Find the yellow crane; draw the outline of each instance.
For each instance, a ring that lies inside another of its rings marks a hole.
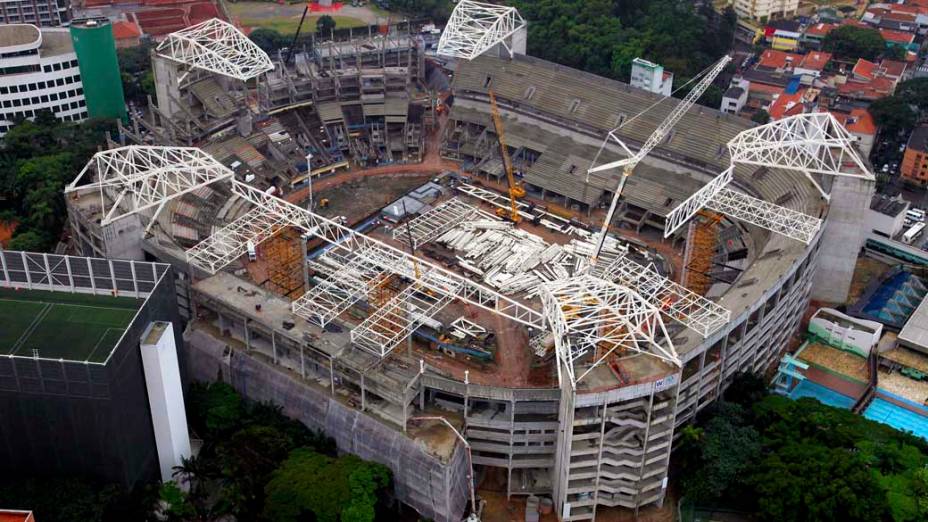
[[[523,186],[517,183],[514,177],[512,163],[505,140],[505,136],[502,119],[500,115],[494,92],[488,89],[488,95],[491,103],[492,115],[507,178],[510,207],[508,213],[502,208],[497,210],[497,215],[507,218],[515,223],[521,222],[521,217],[517,200],[525,196],[526,192]]]

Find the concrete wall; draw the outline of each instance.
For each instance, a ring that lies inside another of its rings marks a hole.
[[[874,182],[857,178],[843,177],[836,177],[832,188],[829,214],[825,223],[820,255],[818,262],[821,269],[816,272],[812,295],[813,299],[834,303],[843,303],[847,298],[858,254],[863,245],[868,232],[864,223],[875,188]]]
[[[240,351],[230,351],[228,356],[223,356],[227,346],[222,341],[196,329],[189,329],[185,334],[188,374],[193,380],[214,381],[220,377],[247,398],[254,401],[268,401],[281,406],[284,414],[302,422],[311,429],[322,431],[335,439],[339,450],[388,466],[392,470],[396,498],[416,509],[421,515],[439,522],[459,521],[463,518],[468,496],[466,454],[459,445],[447,464],[427,453],[414,441],[401,432],[389,427],[361,412],[342,404],[335,399],[274,366],[263,362]]]

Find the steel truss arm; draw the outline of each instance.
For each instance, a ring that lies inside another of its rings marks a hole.
[[[542,286],[540,293],[546,317],[554,335],[556,352],[562,367],[567,373],[574,387],[590,372],[614,354],[633,353],[649,354],[677,367],[681,364],[664,326],[659,310],[649,304],[644,298],[628,288],[589,275],[548,282]]]
[[[822,220],[803,213],[770,203],[724,187],[715,197],[707,202],[706,208],[802,242],[807,244],[811,242],[821,226]]]
[[[543,329],[545,325],[544,315],[485,286],[443,268],[425,259],[416,258],[401,250],[381,242],[326,218],[318,215],[243,183],[232,181],[232,189],[234,193],[250,201],[264,212],[278,217],[290,225],[297,227],[330,243],[340,245],[359,254],[386,271],[403,276],[411,280],[416,279],[416,264],[422,273],[434,272],[436,277],[423,277],[417,282],[420,286],[439,294],[451,293],[453,297],[485,309],[532,328]],[[212,273],[221,268],[217,263]],[[442,281],[454,283],[446,285]]]
[[[837,176],[859,177],[872,180],[873,176],[852,145],[857,139],[852,135],[828,111],[795,115],[741,132],[727,144],[733,165],[739,163]]]
[[[198,148],[129,145],[96,153],[72,182],[65,189],[65,193],[94,190],[104,193],[113,203],[107,209],[106,198],[102,200],[104,216],[100,224],[105,225],[122,218],[164,205],[169,200],[204,187],[216,181],[231,179],[234,175],[232,171]]]
[[[173,61],[242,81],[246,81],[274,69],[274,65],[266,53],[233,25],[221,20],[214,18],[170,34],[156,48],[158,55]]]
[[[186,255],[188,263],[198,267],[210,273],[215,273],[225,266],[246,253],[249,241],[255,246],[272,237],[289,223],[286,218],[269,212],[259,207],[248,212],[228,225],[220,229],[187,251]]]
[[[370,283],[387,274],[382,268],[369,262],[366,256],[336,246],[321,256],[319,262],[313,262],[313,268],[326,274],[328,278],[312,288],[290,305],[293,313],[318,325],[324,327],[353,305],[365,297],[370,290]]]
[[[594,267],[593,275],[632,289],[650,304],[675,321],[695,331],[703,337],[708,337],[730,322],[730,311],[706,298],[695,293],[665,277],[650,267],[645,267],[623,256],[602,268]]]
[[[385,357],[420,326],[451,302],[459,291],[455,282],[446,280],[436,273],[429,271],[421,276],[419,280],[411,284],[363,321],[359,326],[351,330],[350,335],[353,344],[380,357]],[[447,288],[446,292],[431,296],[427,294],[423,287],[427,288],[441,286]],[[437,279],[422,285],[428,279]]]
[[[451,57],[472,60],[499,44],[504,45],[511,54],[512,50],[506,43],[506,39],[525,26],[525,21],[515,8],[467,0],[461,0],[455,7],[441,35],[437,50],[438,54]]]
[[[688,198],[667,215],[664,231],[664,237],[668,238],[680,227],[705,207],[707,203],[711,200],[727,185],[732,181],[734,167],[730,167],[716,177]]]
[[[409,245],[409,235],[412,239],[411,249],[415,250],[439,237],[453,227],[471,219],[478,213],[478,209],[456,198],[452,198],[446,202],[429,210],[425,213],[408,222],[408,230],[406,225],[393,229],[393,239]]]

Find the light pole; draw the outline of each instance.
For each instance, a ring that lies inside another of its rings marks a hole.
[[[457,437],[463,444],[465,448],[468,462],[468,482],[471,506],[471,515],[467,518],[467,522],[480,522],[477,513],[477,507],[474,486],[474,477],[471,448],[470,444],[456,428],[446,419],[440,416],[416,416],[409,419],[411,421],[419,420],[420,421],[439,421],[445,424]]]
[[[313,205],[313,198],[312,177],[311,158],[313,157],[312,153],[307,153],[306,157],[307,167],[307,173],[309,185],[309,197],[308,210],[312,211]]]

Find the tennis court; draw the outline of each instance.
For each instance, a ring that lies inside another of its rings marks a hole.
[[[29,357],[37,355],[43,358],[98,362],[103,362],[124,333],[143,301],[131,298],[101,296],[30,290],[16,290],[0,288],[0,317],[4,318],[0,324],[0,353]]]

